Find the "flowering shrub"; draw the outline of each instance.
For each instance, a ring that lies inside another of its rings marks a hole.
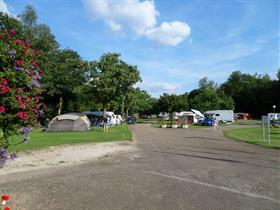
[[[22,142],[27,142],[29,138],[28,133],[31,129],[30,127],[35,123],[37,118],[40,113],[39,94],[40,81],[43,71],[39,67],[38,62],[40,58],[38,51],[32,49],[29,42],[25,40],[14,30],[4,31],[0,32],[0,112],[0,168],[4,163],[9,158],[5,150],[10,145],[9,137],[19,133],[23,135]],[[14,158],[16,154],[12,154],[10,157]]]
[[[1,197],[2,201],[1,204],[5,206],[6,204],[10,199],[11,198],[7,195],[2,195]],[[6,207],[2,210],[10,210],[10,208],[8,207]]]

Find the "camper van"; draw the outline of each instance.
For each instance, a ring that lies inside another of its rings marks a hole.
[[[211,111],[207,111],[203,114],[207,117],[215,118],[218,119],[219,123],[234,122],[234,115],[233,110],[209,110]]]
[[[280,120],[280,113],[268,113],[268,116],[269,120]]]

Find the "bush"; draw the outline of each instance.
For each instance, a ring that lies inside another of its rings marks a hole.
[[[38,95],[40,88],[40,81],[43,70],[39,68],[38,61],[41,54],[37,51],[32,49],[28,41],[23,38],[20,34],[17,34],[15,30],[11,30],[7,31],[3,30],[0,33],[0,61],[1,65],[0,78],[0,143],[1,159],[7,159],[4,149],[7,149],[10,144],[9,137],[19,133],[23,135],[22,142],[27,142],[28,138],[27,134],[31,130],[30,126],[34,125],[38,116],[40,113],[39,95]]]

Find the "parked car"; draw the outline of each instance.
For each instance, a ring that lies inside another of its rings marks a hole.
[[[201,123],[201,125],[210,126],[214,125],[213,124],[213,119],[209,117],[206,117],[206,119],[205,117]]]
[[[128,116],[126,121],[128,125],[129,124],[135,124],[136,122],[136,120],[134,116]]]

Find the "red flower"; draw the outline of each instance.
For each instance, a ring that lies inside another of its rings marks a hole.
[[[4,106],[0,106],[0,113],[6,112],[5,111],[5,107]]]
[[[10,87],[7,86],[5,89],[4,93],[5,91],[5,93],[10,91]]]
[[[9,31],[9,35],[12,36],[16,34],[16,31],[13,29]]]
[[[0,34],[0,38],[1,40],[4,36],[4,34]]]
[[[0,88],[3,94],[4,93],[5,93],[10,91],[10,87],[2,85],[1,84]]]
[[[7,83],[9,82],[5,79],[1,79],[1,83],[5,85],[9,84]]]
[[[31,64],[35,67],[37,67],[38,66],[36,62],[37,61],[32,60]]]
[[[30,102],[30,98],[26,96],[25,99],[25,100],[28,104]]]
[[[3,201],[7,201],[11,198],[7,195],[2,195],[2,197],[1,197]]]
[[[18,112],[17,115],[17,117],[22,118],[23,118],[23,113],[22,112]]]
[[[23,112],[23,117],[21,117],[25,120],[29,119],[28,118],[28,114],[25,112]]]
[[[16,97],[19,102],[21,100],[21,96],[19,95],[16,96]]]
[[[24,110],[26,108],[24,103],[21,101],[19,101],[20,108],[21,106]]]
[[[37,95],[36,94],[35,98],[34,98],[36,103],[39,102],[39,96]]]
[[[25,63],[21,60],[17,60],[19,61],[16,61],[16,64],[19,66],[21,66]]]
[[[33,109],[33,110],[35,114],[38,114],[39,112],[40,111],[36,108]]]
[[[10,210],[10,208],[9,207],[5,207],[4,210]]]
[[[21,40],[17,40],[14,42],[18,45],[21,45],[23,42]]]
[[[28,48],[30,48],[30,44],[27,40],[25,43],[25,46]]]

